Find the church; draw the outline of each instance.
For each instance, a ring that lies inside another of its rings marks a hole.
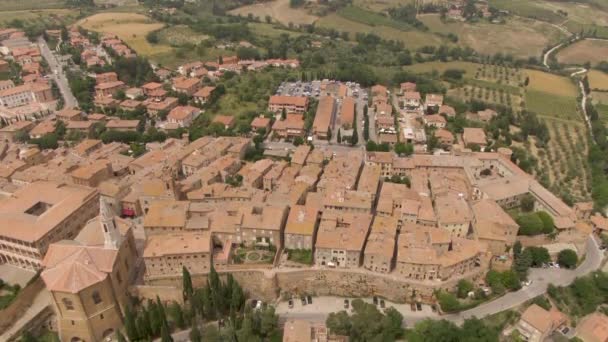
[[[100,197],[100,215],[88,221],[74,240],[63,240],[51,245],[42,263],[44,269],[41,276],[52,296],[56,309],[60,340],[69,342],[90,341],[101,341],[112,336],[123,324],[123,319],[128,301],[128,286],[138,258],[133,233],[133,226],[131,222],[117,217],[111,207]]]

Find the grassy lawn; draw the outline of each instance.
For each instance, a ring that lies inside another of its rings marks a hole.
[[[556,56],[559,63],[570,64],[576,64],[581,65],[589,61],[593,65],[605,60],[608,53],[608,41],[588,40],[582,40],[571,45],[559,51]]]
[[[530,78],[528,88],[528,90],[538,91],[548,93],[548,94],[562,96],[576,98],[577,94],[577,90],[576,85],[572,83],[569,78],[560,76],[536,70],[525,70],[526,75]]]
[[[313,261],[313,258],[312,251],[307,249],[294,249],[292,250],[287,250],[288,256],[288,260],[299,263],[303,264],[312,265]]]
[[[378,25],[373,26],[345,18],[337,14],[331,14],[318,20],[315,24],[321,27],[331,28],[341,32],[348,32],[351,39],[355,38],[356,33],[373,33],[387,40],[395,40],[403,42],[406,48],[412,49],[416,49],[423,46],[436,46],[441,45],[442,39],[434,34],[420,31],[404,31],[391,27]]]
[[[493,24],[485,21],[481,21],[473,24],[454,21],[442,22],[438,14],[420,16],[419,19],[433,32],[444,34],[453,33],[459,37],[459,42],[470,47],[479,53],[492,54],[499,52],[523,58],[540,55],[545,47],[563,38],[564,34],[556,28],[548,24],[523,18],[511,18],[504,24]]]
[[[597,110],[599,114],[602,121],[606,124],[608,124],[608,104],[598,103],[600,104],[596,104],[595,107]]]
[[[588,73],[589,84],[591,89],[608,90],[608,74],[598,70],[590,70]]]
[[[527,109],[540,115],[554,118],[558,118],[571,120],[575,120],[579,119],[579,115],[577,112],[576,99],[572,97],[557,95],[531,89],[526,92],[525,99]]]

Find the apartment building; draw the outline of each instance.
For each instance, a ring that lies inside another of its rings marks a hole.
[[[363,249],[372,219],[371,214],[338,213],[323,212],[318,230],[314,256],[314,261],[315,265],[320,267],[341,268],[356,268],[361,265],[363,257]]]
[[[270,97],[269,101],[268,110],[276,113],[280,113],[284,110],[288,113],[293,113],[304,114],[308,108],[309,101],[307,97],[299,96],[287,96],[275,95]]]

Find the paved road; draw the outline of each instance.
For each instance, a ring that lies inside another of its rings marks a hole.
[[[61,65],[56,56],[52,53],[45,40],[41,36],[38,40],[38,44],[42,55],[48,63],[51,70],[51,77],[56,83],[62,95],[64,100],[64,108],[74,108],[78,107],[78,103],[71,90],[66,76]],[[55,69],[58,72],[55,75]]]
[[[412,326],[417,322],[426,318],[435,319],[446,319],[458,324],[462,323],[466,319],[474,316],[480,318],[516,307],[533,298],[546,292],[548,285],[553,284],[557,286],[562,286],[570,284],[576,278],[587,274],[600,268],[603,257],[603,253],[594,239],[590,236],[586,245],[586,257],[582,264],[575,270],[555,269],[532,269],[529,276],[533,283],[518,291],[509,293],[497,299],[460,313],[440,316],[435,313],[423,309],[422,314],[410,310],[408,305],[396,304],[389,304],[397,309],[404,317],[405,326]],[[277,312],[284,318],[294,318],[320,322],[324,321],[330,312],[342,310],[343,298],[335,297],[321,297],[321,299],[316,298],[312,300],[322,303],[315,306],[299,306],[296,300],[295,307],[290,310],[283,301],[277,307]]]

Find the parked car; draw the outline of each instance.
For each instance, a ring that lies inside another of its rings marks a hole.
[[[292,299],[291,298],[288,302],[288,306],[290,309],[294,307],[294,303]]]
[[[309,295],[308,294],[307,299],[308,304],[312,304],[312,297],[313,296]]]
[[[345,309],[349,309],[350,303],[349,305],[349,301],[348,299],[344,299],[344,307]]]

